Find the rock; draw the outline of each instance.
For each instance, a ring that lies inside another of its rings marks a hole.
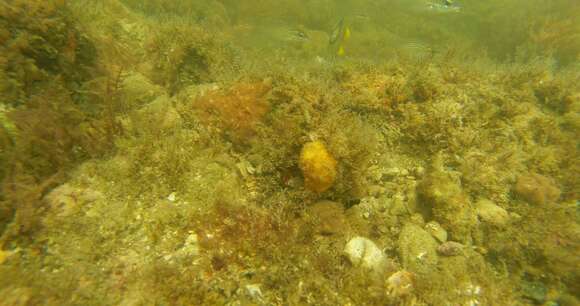
[[[315,230],[318,234],[325,235],[333,235],[345,232],[349,227],[349,226],[344,213],[344,208],[341,203],[325,200],[314,203],[309,209],[310,214],[315,218]]]
[[[169,253],[164,256],[164,259],[170,262],[174,260],[195,260],[200,253],[200,248],[198,235],[192,232],[186,238],[181,248],[173,252]]]
[[[425,225],[424,229],[428,232],[437,240],[442,243],[446,242],[448,237],[447,231],[437,222],[435,221],[431,221]]]
[[[152,83],[151,81],[141,74],[133,72],[128,74],[127,76],[123,78],[121,86],[122,89],[120,93],[121,93],[123,101],[130,101],[126,103],[133,104],[129,106],[141,106],[151,102],[157,97],[165,94],[163,87]]]
[[[49,206],[52,211],[56,213],[56,215],[63,217],[71,216],[80,210],[83,206],[102,199],[104,196],[101,192],[93,190],[89,188],[82,188],[70,185],[71,184],[64,184],[52,190],[48,195],[45,196],[44,200]]]
[[[509,214],[506,210],[487,199],[481,199],[477,201],[476,206],[477,213],[481,221],[490,224],[500,227],[506,225],[510,218]]]
[[[529,203],[539,205],[556,202],[560,196],[560,190],[556,185],[553,180],[542,175],[534,173],[529,173],[518,177],[516,184],[514,188],[515,193],[525,200]]]
[[[413,286],[414,280],[414,275],[408,271],[402,270],[393,274],[388,278],[386,283],[387,291],[388,295],[394,298],[399,298],[405,296],[409,294],[413,291],[414,285]]]
[[[248,295],[257,300],[261,300],[263,296],[260,286],[262,286],[259,284],[250,284],[246,285],[246,291]]]
[[[174,129],[182,126],[182,121],[183,121],[180,115],[174,107],[170,106],[166,109],[163,119],[163,120],[160,126],[161,129],[168,130]]]
[[[463,244],[457,242],[451,241],[447,241],[437,247],[437,251],[440,255],[447,256],[454,256],[459,255],[463,252],[464,246]]]
[[[463,189],[459,178],[456,173],[448,170],[444,166],[441,161],[434,161],[433,168],[428,174],[426,174],[417,187],[417,192],[425,209],[429,209],[432,213],[433,219],[440,223],[448,232],[451,237],[455,240],[467,243],[471,242],[472,238],[471,235],[478,224],[477,217],[474,207],[468,195]]]
[[[437,264],[438,260],[437,251],[437,243],[431,235],[420,227],[414,224],[408,223],[403,228],[399,237],[399,253],[404,267],[408,270],[415,273],[426,273],[432,271]]]
[[[176,200],[176,194],[177,193],[173,192],[172,193],[168,195],[167,200],[171,202],[175,202]]]
[[[362,267],[377,272],[381,271],[385,268],[387,261],[386,257],[382,251],[378,248],[374,242],[369,239],[358,236],[351,239],[346,245],[344,251],[353,265]]]
[[[154,129],[171,130],[180,127],[183,121],[180,115],[172,105],[172,101],[170,97],[166,95],[161,95],[151,102],[145,105],[135,112],[135,116],[133,116],[134,124],[130,127],[136,132],[141,129]]]

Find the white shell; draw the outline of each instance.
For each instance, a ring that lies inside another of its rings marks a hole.
[[[379,270],[384,267],[386,262],[386,258],[383,252],[378,248],[374,242],[369,239],[362,237],[358,236],[351,239],[346,245],[344,251],[353,265],[359,266],[373,270]]]

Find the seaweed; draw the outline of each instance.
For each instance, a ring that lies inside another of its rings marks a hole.
[[[318,305],[547,304],[574,305],[578,300],[578,153],[580,94],[578,88],[576,7],[569,1],[516,1],[462,2],[460,10],[443,14],[402,1],[348,1],[338,4],[331,1],[204,1],[184,2],[165,0],[36,1],[6,0],[0,6],[0,277],[1,304],[108,305],[173,304],[177,305],[260,304]],[[313,191],[300,168],[301,149],[315,143],[321,159],[332,167],[332,181]],[[352,263],[345,248],[352,236],[371,240],[386,263],[380,273]],[[323,50],[337,20],[343,17],[352,32],[342,57],[329,58]]]

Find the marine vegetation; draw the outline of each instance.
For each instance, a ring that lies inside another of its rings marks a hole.
[[[580,149],[580,6],[572,0],[537,1],[299,0],[261,1],[206,0],[194,1],[158,0],[3,0],[0,7],[0,306],[55,305],[547,305],[571,306],[580,304],[580,227],[579,223]]]

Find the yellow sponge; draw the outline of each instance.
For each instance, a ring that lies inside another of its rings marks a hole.
[[[305,144],[302,149],[299,162],[305,181],[306,188],[313,191],[320,193],[331,187],[336,177],[336,166],[337,162],[330,154],[322,142],[318,141],[314,141]]]

